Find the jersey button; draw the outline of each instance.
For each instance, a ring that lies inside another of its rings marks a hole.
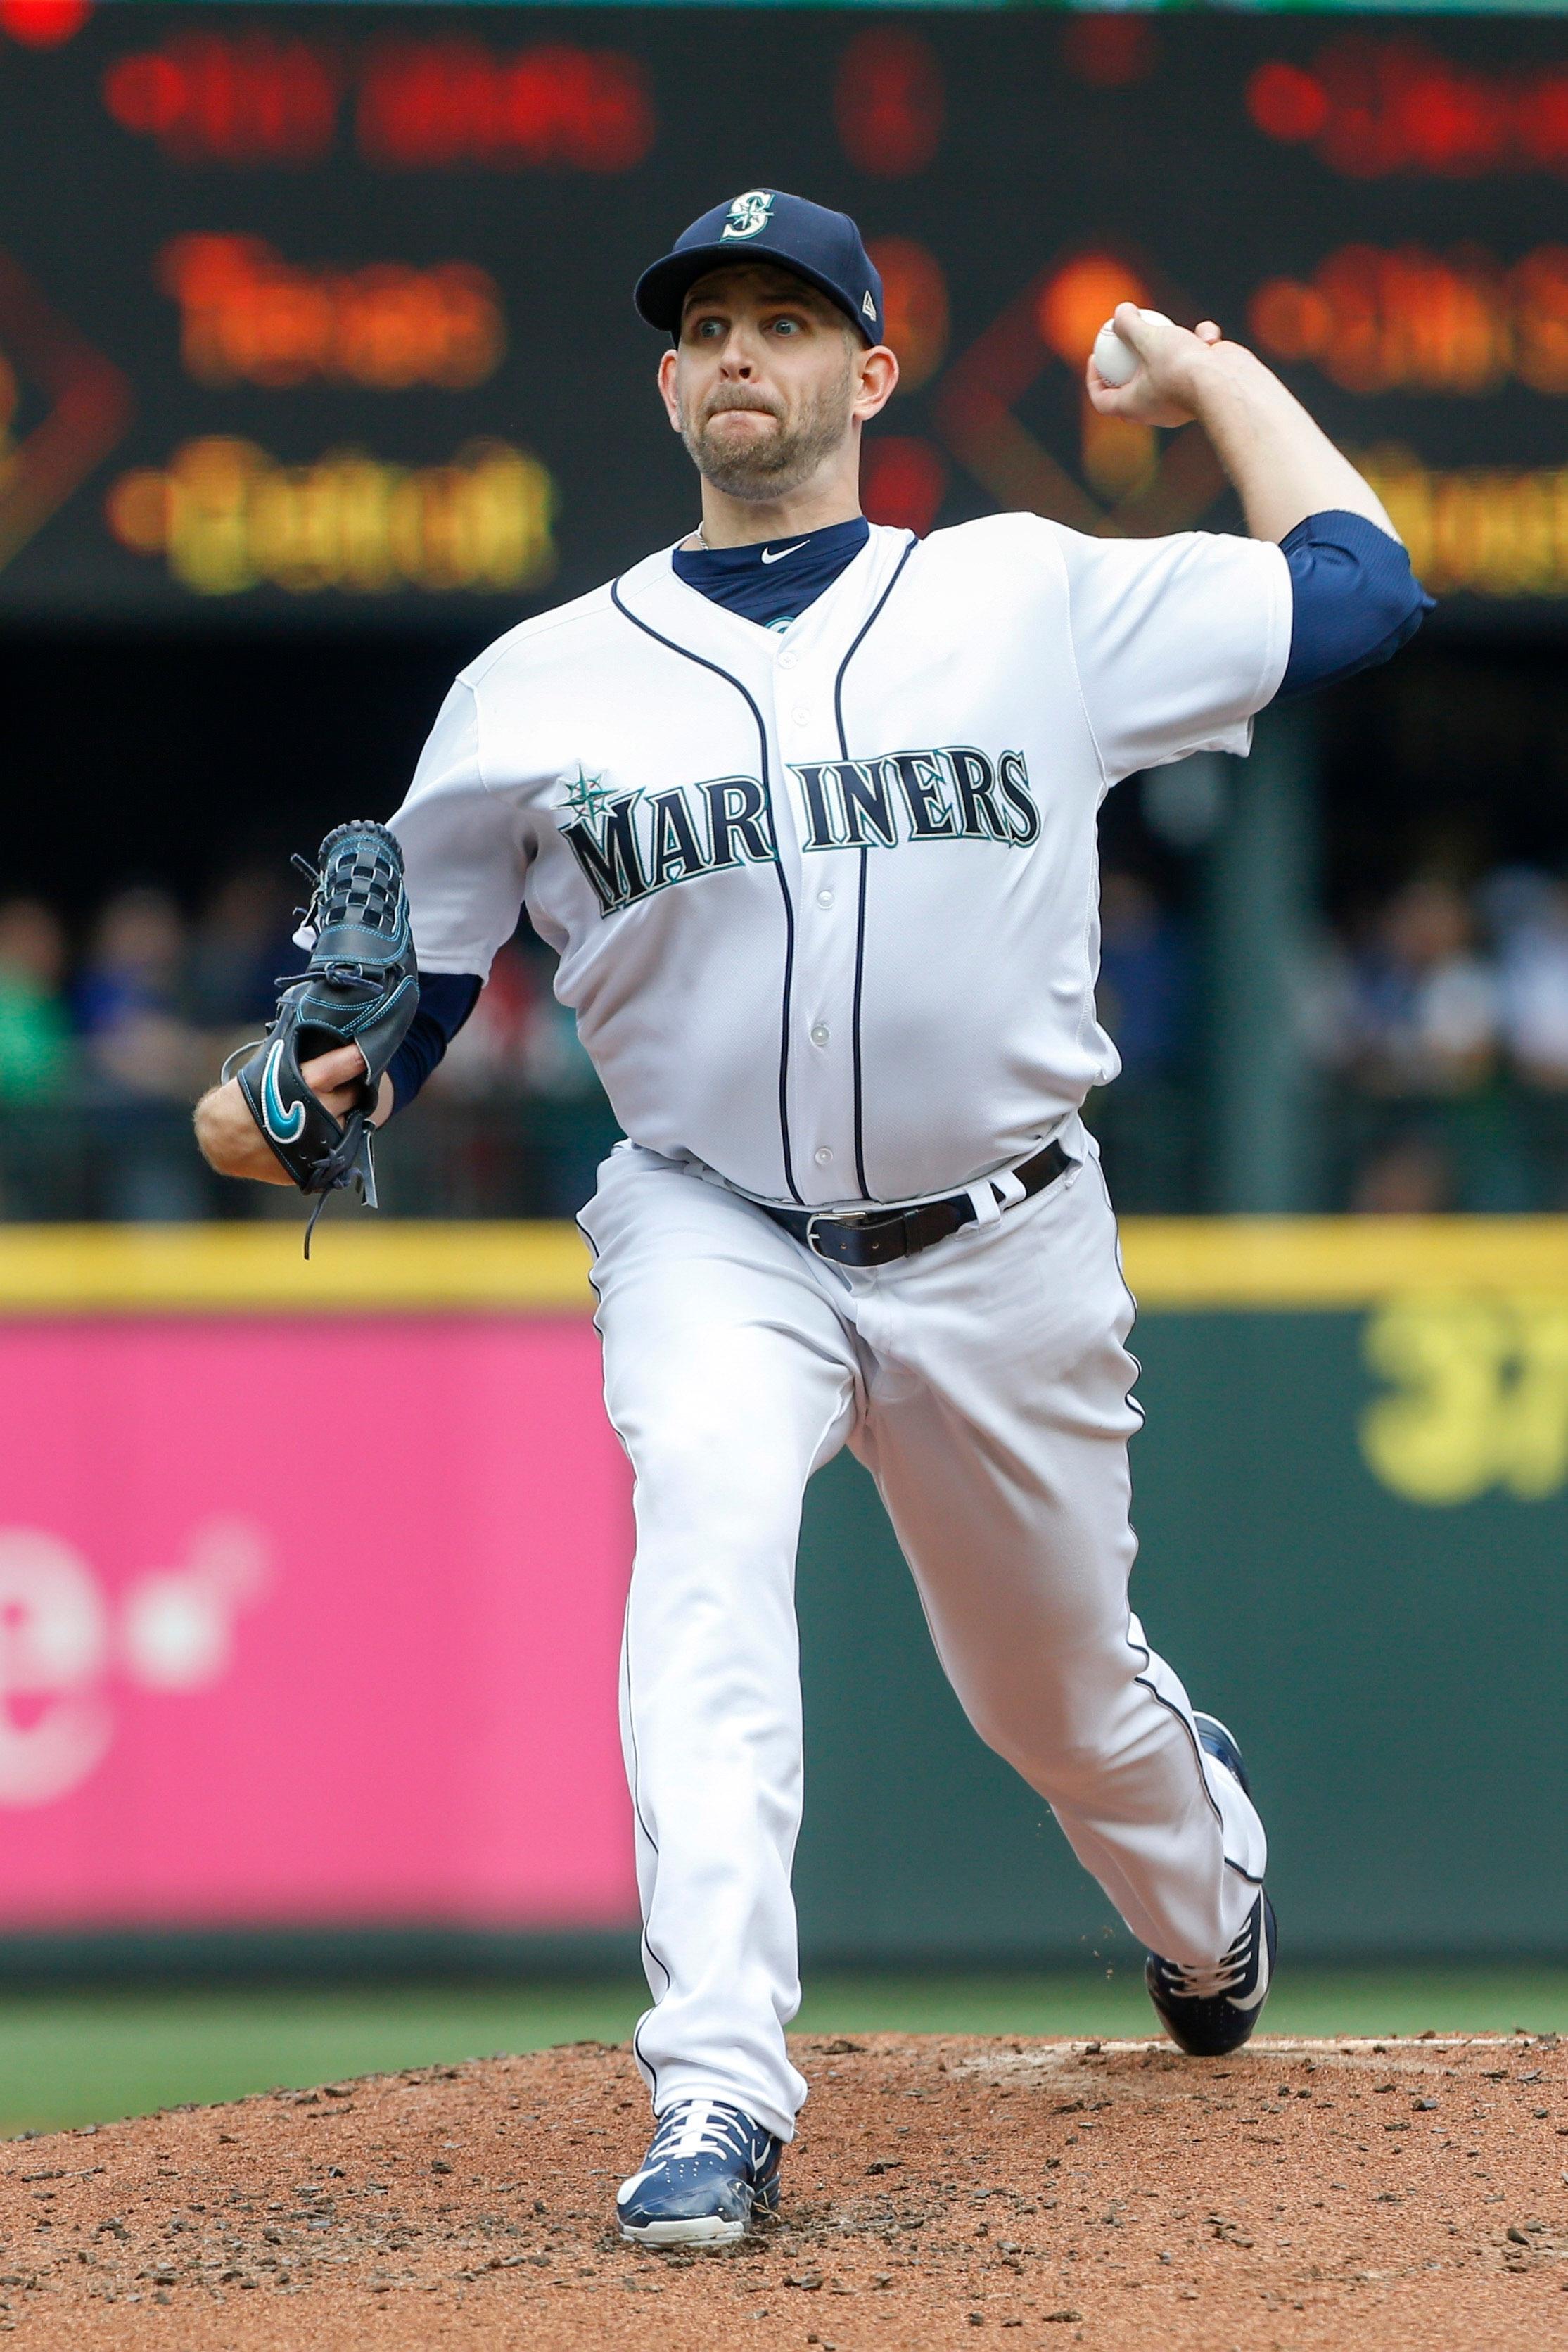
[[[821,1147],[816,1150],[814,1157],[816,1163],[820,1166],[825,1167],[831,1163],[833,1155],[831,1150],[827,1147]]]
[[[798,663],[798,655],[792,651],[785,651],[779,655],[779,666],[785,669],[792,669]]]
[[[803,709],[797,707],[791,713],[794,724],[804,727],[810,723],[810,713]]]
[[[831,908],[835,902],[835,892],[831,888],[823,888],[817,893],[817,903],[820,908],[826,909]]]
[[[820,1023],[813,1025],[810,1030],[811,1042],[819,1047],[826,1046],[830,1041],[830,1030],[826,1024]]]

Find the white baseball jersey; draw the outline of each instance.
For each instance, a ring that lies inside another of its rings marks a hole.
[[[1098,953],[1096,811],[1107,787],[1127,773],[1204,749],[1246,752],[1252,716],[1279,688],[1290,650],[1292,600],[1285,558],[1273,543],[1200,533],[1144,541],[1092,540],[1031,515],[1004,515],[916,539],[880,528],[836,582],[782,632],[742,619],[681,582],[664,550],[606,587],[513,629],[463,673],[443,708],[399,816],[421,969],[485,975],[523,903],[560,959],[557,982],[628,1138],[675,1161],[697,1161],[758,1198],[817,1206],[904,1201],[956,1189],[1024,1157],[1119,1066],[1093,1010]]]

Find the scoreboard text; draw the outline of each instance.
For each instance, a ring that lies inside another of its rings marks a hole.
[[[883,274],[903,385],[867,445],[867,510],[921,530],[1002,506],[1029,506],[1088,531],[1145,533],[1233,520],[1224,484],[1197,433],[1159,434],[1093,415],[1081,390],[1092,335],[1124,295],[1249,337],[1375,477],[1429,583],[1473,615],[1509,599],[1568,618],[1568,33],[1547,21],[987,13],[878,16],[805,11],[141,5],[52,16],[58,38],[25,38],[26,8],[0,9],[0,611],[37,619],[454,619],[476,633],[594,583],[687,526],[690,477],[652,393],[657,342],[631,310],[632,282],[690,216],[745,186],[779,184],[855,212]]]

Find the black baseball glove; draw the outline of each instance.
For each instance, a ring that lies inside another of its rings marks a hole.
[[[277,980],[281,992],[273,1024],[258,1045],[242,1047],[225,1066],[224,1076],[236,1075],[246,1102],[274,1154],[302,1192],[319,1196],[306,1232],[305,1253],[327,1192],[348,1186],[370,1207],[376,1203],[370,1115],[375,1108],[381,1078],[418,1010],[419,990],[399,842],[384,826],[370,821],[351,821],[328,834],[314,870],[301,857],[293,861],[312,883],[312,900],[303,915],[313,947],[306,971]],[[314,1094],[301,1075],[300,1063],[350,1043],[359,1046],[367,1068],[353,1108],[340,1122]]]

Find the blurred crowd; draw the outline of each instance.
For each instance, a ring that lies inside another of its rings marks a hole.
[[[1303,1092],[1318,1144],[1319,1207],[1378,1214],[1568,1209],[1568,880],[1535,866],[1505,866],[1469,880],[1441,870],[1414,872],[1384,895],[1364,898],[1322,930],[1300,984],[1301,1044],[1311,1077]],[[1101,1014],[1122,1052],[1123,1077],[1093,1108],[1114,1192],[1129,1211],[1202,1207],[1203,1063],[1201,989],[1187,928],[1145,878],[1110,869],[1103,877]]]
[[[1344,1100],[1340,1205],[1368,1212],[1433,1213],[1452,1211],[1556,1210],[1568,1206],[1568,881],[1539,868],[1507,865],[1469,882],[1440,871],[1415,873],[1380,899],[1364,902],[1348,914],[1305,995],[1310,1046],[1333,1091]]]
[[[1416,873],[1326,927],[1300,991],[1301,1037],[1319,1153],[1320,1206],[1392,1213],[1568,1207],[1568,881],[1536,868],[1508,866],[1467,882],[1438,871]],[[189,1139],[188,1109],[232,1048],[262,1032],[281,976],[301,965],[288,898],[267,870],[246,867],[223,878],[192,917],[162,888],[142,885],[114,891],[78,935],[37,898],[0,902],[0,1215],[160,1218],[276,1213],[252,1188],[219,1187],[202,1168]],[[391,1130],[381,1150],[397,1158],[399,1206],[413,1213],[570,1213],[591,1189],[593,1167],[616,1131],[571,1019],[551,993],[552,958],[526,928],[500,954],[477,1009],[428,1086],[429,1111]],[[1103,874],[1100,1009],[1123,1056],[1123,1077],[1090,1105],[1119,1204],[1131,1213],[1197,1211],[1207,1205],[1204,994],[1191,926],[1145,876],[1113,865]]]
[[[232,1048],[261,1034],[276,1003],[277,978],[303,965],[289,900],[267,870],[244,868],[222,879],[192,919],[167,890],[141,884],[114,891],[77,938],[53,907],[30,897],[0,902],[0,1215],[88,1214],[141,1219],[204,1215],[234,1203],[214,1192],[190,1144],[188,1110]],[[570,1140],[574,1108],[586,1118],[585,1150],[601,1150],[602,1098],[570,1017],[550,993],[552,958],[526,932],[502,951],[478,1008],[429,1085],[432,1098],[474,1107],[543,1106],[552,1150]]]

